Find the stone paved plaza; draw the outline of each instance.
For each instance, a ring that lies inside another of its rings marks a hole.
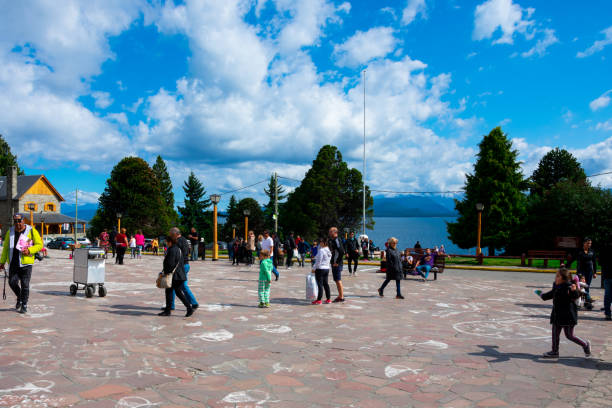
[[[403,281],[404,301],[394,299],[394,284],[389,285],[384,299],[375,293],[383,278],[371,265],[354,277],[345,276],[347,303],[315,306],[304,300],[306,269],[281,270],[281,279],[272,285],[272,309],[257,309],[257,268],[233,267],[226,261],[193,263],[189,282],[201,305],[192,318],[184,318],[182,306],[169,318],[156,315],[163,303],[163,292],[154,287],[155,276],[161,268],[161,258],[128,259],[125,266],[106,265],[107,297],[86,298],[81,290],[75,298],[67,294],[72,278],[72,264],[67,252],[51,251],[51,257],[34,266],[29,315],[15,314],[12,291],[0,309],[0,407],[57,407],[61,406],[134,408],[163,407],[487,407],[507,406],[536,407],[612,406],[612,326],[600,312],[582,312],[576,334],[593,342],[593,357],[586,359],[579,347],[562,340],[560,361],[544,361],[537,356],[550,349],[549,324],[550,302],[541,302],[532,290],[549,287],[554,275],[448,270],[437,282]],[[603,298],[599,288],[594,296]]]

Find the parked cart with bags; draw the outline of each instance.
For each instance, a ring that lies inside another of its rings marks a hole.
[[[102,297],[106,296],[107,292],[105,285],[105,266],[104,249],[100,248],[75,248],[73,258],[74,262],[73,277],[73,283],[70,287],[70,295],[75,296],[78,290],[84,290],[86,297],[91,298],[95,293],[97,285],[98,288],[98,295]]]

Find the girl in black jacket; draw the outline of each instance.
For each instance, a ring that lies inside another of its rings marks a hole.
[[[568,270],[561,267],[557,273],[554,285],[552,290],[546,293],[537,292],[543,300],[553,300],[553,307],[550,319],[552,326],[552,350],[543,355],[544,358],[559,358],[559,342],[561,331],[563,330],[567,339],[579,345],[583,348],[586,357],[591,356],[591,345],[590,341],[585,341],[574,335],[574,328],[577,323],[577,307],[574,301],[581,295],[575,284],[571,283],[570,275]]]
[[[187,311],[185,316],[188,317],[192,315],[194,310],[191,305],[187,300],[184,291],[184,281],[187,279],[184,271],[184,262],[183,255],[178,245],[176,236],[170,235],[166,239],[166,243],[168,248],[163,263],[163,274],[167,275],[168,274],[173,273],[172,284],[172,288],[165,288],[166,305],[165,309],[158,316],[170,316],[171,312],[170,305],[172,305],[172,293],[175,292],[177,296],[185,306]]]

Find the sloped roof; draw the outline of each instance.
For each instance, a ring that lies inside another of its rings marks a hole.
[[[39,179],[43,178],[47,182],[51,189],[58,197],[60,201],[64,201],[63,197],[59,193],[46,178],[44,175],[22,175],[18,176],[17,185],[17,196],[13,197],[13,199],[18,199],[22,197]],[[0,200],[7,200],[7,176],[0,176]]]
[[[50,212],[46,213],[33,213],[34,223],[39,224],[42,220],[46,224],[58,224],[71,223],[71,224],[75,222],[75,218],[59,213]],[[77,221],[79,224],[84,223],[88,222],[85,220],[80,219]],[[27,218],[30,216],[27,212],[23,214]]]

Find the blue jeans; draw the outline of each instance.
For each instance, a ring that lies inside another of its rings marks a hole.
[[[416,270],[419,274],[421,276],[425,279],[427,279],[429,275],[431,268],[431,266],[429,265],[421,265],[417,267]],[[425,271],[424,273],[422,272]]]
[[[279,273],[276,267],[274,266],[272,271],[278,280],[279,274]],[[275,257],[271,256],[270,257],[271,261],[272,259],[273,264],[274,265],[274,260],[273,259]]]
[[[605,315],[608,316],[612,316],[612,312],[611,308],[612,302],[612,278],[610,279],[606,279],[603,281],[604,285],[604,307]]]
[[[196,261],[198,258],[198,244],[196,244],[192,246],[191,251],[191,259],[192,261]]]
[[[188,286],[187,281],[186,279],[184,282],[183,280],[183,291],[186,296],[188,302],[193,306],[199,305],[193,294]],[[172,291],[172,295],[171,297],[172,299],[170,307],[173,311],[175,307],[175,293],[176,292]],[[188,273],[190,269],[190,265],[186,264],[185,266],[184,264],[185,273],[186,277],[188,277]]]

